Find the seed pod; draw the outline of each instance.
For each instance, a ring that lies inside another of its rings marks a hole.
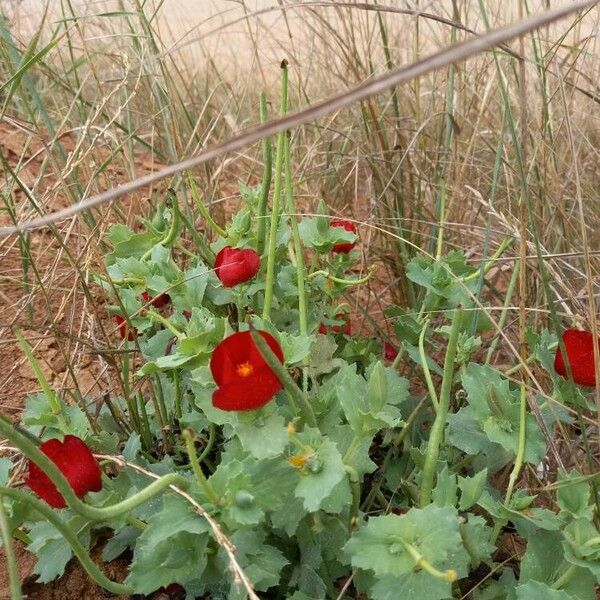
[[[254,497],[251,493],[246,490],[239,490],[235,495],[235,503],[238,508],[250,508],[254,503]]]

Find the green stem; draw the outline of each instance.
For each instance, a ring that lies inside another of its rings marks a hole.
[[[513,242],[513,238],[505,238],[500,245],[498,249],[494,254],[483,266],[483,272],[481,268],[469,275],[462,278],[462,283],[477,279],[488,272],[500,257],[508,248]]]
[[[452,582],[456,581],[457,577],[457,574],[455,570],[451,569],[444,571],[437,570],[414,546],[403,541],[402,543],[405,549],[411,556],[415,562],[415,568],[422,569],[434,577],[445,581]]]
[[[176,485],[185,490],[189,485],[187,480],[175,474],[168,474],[155,481],[142,490],[120,502],[113,505],[101,508],[88,505],[81,501],[75,494],[67,480],[55,464],[44,454],[38,448],[32,441],[13,427],[5,416],[0,414],[0,433],[21,451],[24,455],[35,463],[49,478],[59,491],[70,508],[81,515],[92,521],[105,521],[127,513],[163,491],[171,485]]]
[[[454,363],[462,320],[462,308],[457,308],[454,313],[444,365],[443,377],[441,387],[438,410],[431,431],[427,448],[420,492],[420,506],[424,507],[430,503],[440,449],[443,438],[446,419],[449,408],[450,398],[454,375]]]
[[[524,461],[525,448],[526,444],[526,427],[527,387],[524,380],[520,387],[520,401],[519,424],[519,435],[518,446],[514,465],[509,478],[509,481],[505,497],[505,505],[509,504],[513,492],[514,486],[517,480]]]
[[[220,498],[206,478],[199,463],[194,442],[195,437],[193,433],[190,429],[184,429],[181,434],[184,440],[189,460],[191,466],[197,481],[202,488],[209,499],[215,506],[219,506]]]
[[[195,243],[202,258],[208,265],[213,265],[215,256],[214,252],[210,248],[210,247],[204,238],[196,229],[184,213],[179,213],[183,224],[189,232],[192,238]]]
[[[250,329],[252,338],[265,361],[278,378],[286,390],[290,395],[303,409],[306,422],[312,427],[317,427],[316,417],[308,400],[302,391],[296,384],[286,369],[282,364],[261,335],[255,329]]]
[[[287,134],[285,129],[278,134],[276,154],[274,186],[269,237],[266,280],[265,295],[262,319],[270,319],[273,296],[275,263],[276,259],[276,246],[280,207],[282,184],[282,175],[284,159],[284,150]],[[288,81],[287,61],[283,60],[281,66],[280,115],[284,116],[287,111]]]
[[[440,168],[440,175],[438,193],[438,225],[436,249],[435,256],[437,261],[442,257],[446,212],[446,185],[452,138],[455,125],[454,118],[454,105],[456,74],[456,67],[453,63],[449,68],[449,77],[445,129],[444,150],[442,156],[442,164]],[[451,31],[451,44],[455,44],[457,37],[457,31],[455,26]],[[454,3],[455,12],[456,14],[456,3]]]
[[[214,221],[203,202],[195,181],[190,173],[188,173],[187,177],[190,188],[191,189],[192,197],[197,208],[207,223],[217,234],[226,239],[228,237],[227,232]]]
[[[429,320],[426,320],[419,336],[418,346],[421,365],[427,386],[433,407],[436,413],[438,412],[439,403],[436,391],[432,379],[427,361],[427,357],[424,348],[424,338],[429,324]]]
[[[351,279],[347,279],[339,278],[330,274],[328,271],[322,270],[315,271],[308,275],[309,279],[314,277],[318,275],[323,275],[332,281],[338,283],[346,285],[359,285],[367,282],[371,278],[375,271],[375,269],[373,266],[366,275],[361,278]]]
[[[305,270],[303,249],[298,226],[295,201],[293,191],[290,146],[289,136],[285,135],[284,152],[285,174],[286,185],[287,209],[290,216],[290,221],[296,259],[296,264],[298,295],[299,319],[299,329],[301,335],[306,336],[308,331],[307,322],[307,307],[305,285]]]
[[[213,446],[214,442],[216,438],[216,429],[215,425],[211,423],[209,426],[209,436],[206,445],[201,454],[198,458],[198,463],[201,464],[210,452]]]
[[[75,555],[79,560],[82,566],[95,583],[114,594],[124,595],[128,596],[133,594],[133,588],[127,585],[119,583],[109,580],[89,556],[86,550],[80,542],[76,535],[71,529],[58,515],[51,507],[44,502],[20,490],[8,487],[0,487],[0,494],[12,497],[16,500],[30,505],[55,527],[70,545]]]
[[[20,583],[20,577],[13,546],[12,537],[4,505],[4,498],[0,493],[0,532],[4,545],[11,597],[12,600],[21,600],[23,599]]]
[[[39,363],[34,355],[31,347],[22,335],[19,329],[15,328],[14,334],[21,349],[24,353],[39,383],[43,393],[47,399],[53,414],[55,415],[60,426],[63,431],[67,431],[68,427],[63,415],[62,410],[58,396],[50,386],[44,375]]]
[[[498,324],[498,329],[503,331],[508,315],[508,308],[511,304],[514,292],[518,279],[520,267],[520,263],[516,262],[510,279]],[[489,364],[492,358],[492,356],[500,340],[500,335],[496,335],[492,341],[486,355],[485,364]]]
[[[552,589],[562,589],[572,580],[576,573],[578,568],[576,565],[572,565],[563,573],[564,574],[551,585]]]
[[[360,479],[356,470],[352,467],[345,464],[344,468],[349,477],[352,496],[352,504],[350,509],[348,526],[349,532],[352,532],[355,528],[358,521],[358,514],[360,506],[360,497],[361,493],[360,486]]]
[[[272,143],[270,138],[266,137],[262,139],[262,147],[264,166],[260,197],[258,207],[257,216],[258,220],[257,225],[257,248],[259,255],[263,254],[265,243],[266,221],[266,213],[268,198],[272,177]],[[261,124],[266,123],[268,119],[266,95],[264,91],[260,93],[259,106],[260,120]]]
[[[147,309],[146,313],[153,321],[158,323],[162,325],[167,329],[172,332],[174,336],[178,337],[178,340],[185,339],[186,335],[178,330],[170,321],[155,311],[151,309]]]
[[[176,368],[173,373],[174,395],[174,405],[175,415],[176,419],[181,419],[182,415],[182,408],[181,385],[181,372]]]
[[[139,404],[139,408],[138,412],[141,416],[140,418],[142,429],[141,435],[145,450],[149,450],[152,445],[152,436],[149,423],[145,400],[142,393],[138,392],[136,395]]]

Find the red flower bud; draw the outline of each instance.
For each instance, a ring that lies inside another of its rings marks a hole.
[[[225,287],[232,287],[250,280],[255,277],[260,268],[260,258],[257,252],[252,249],[239,249],[226,246],[217,254],[214,266],[216,274],[219,279]]]
[[[136,338],[138,333],[136,328],[129,328],[125,319],[125,318],[120,315],[115,315],[115,320],[118,326],[119,335],[121,339],[127,338],[128,341],[132,341]]]
[[[146,304],[150,304],[156,308],[160,308],[168,304],[171,300],[169,295],[165,293],[162,293],[157,296],[153,298],[146,290],[141,295],[142,299]]]
[[[66,478],[77,497],[81,498],[88,492],[92,491],[96,492],[102,489],[101,473],[99,465],[84,441],[74,435],[66,435],[63,441],[56,439],[51,439],[41,444],[40,449],[58,468]],[[63,497],[49,478],[31,459],[28,464],[28,476],[25,484],[37,495],[51,506],[55,508],[64,508],[66,504]]]
[[[580,385],[590,387],[595,387],[596,383],[593,342],[593,333],[572,329],[568,329],[564,332],[562,337],[565,347],[574,382]],[[554,369],[560,375],[567,378],[567,371],[565,362],[559,346],[557,349],[554,362]],[[600,348],[600,340],[597,340],[598,347]]]
[[[331,333],[337,334],[341,332],[342,333],[347,336],[350,336],[352,332],[352,327],[350,318],[348,314],[343,312],[335,314],[336,319],[344,321],[343,325],[336,325],[328,326],[323,323],[322,322],[319,326],[318,332],[324,335]]]
[[[337,227],[342,228],[347,231],[357,234],[357,226],[353,223],[345,220],[335,219],[330,222],[331,227]],[[356,242],[351,243],[343,243],[334,245],[332,249],[332,253],[348,253],[356,246]]]
[[[236,411],[252,410],[257,409],[267,404],[282,387],[281,382],[265,361],[255,344],[249,331],[245,331],[232,334],[223,340],[215,349],[211,357],[210,368],[214,379],[218,387],[213,394],[212,399],[213,405],[221,410]],[[281,362],[283,363],[283,353],[278,343],[272,335],[264,331],[258,331]]]
[[[384,341],[383,344],[383,355],[385,359],[389,361],[393,361],[396,357],[398,353],[396,349],[393,345],[386,341]]]

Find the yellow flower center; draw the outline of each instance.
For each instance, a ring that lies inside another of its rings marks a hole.
[[[242,377],[247,377],[253,373],[254,369],[254,368],[249,362],[246,362],[239,364],[236,369],[239,376]]]
[[[288,459],[289,463],[295,468],[299,469],[305,467],[309,461],[309,458],[305,455],[301,454],[297,454],[292,456]]]

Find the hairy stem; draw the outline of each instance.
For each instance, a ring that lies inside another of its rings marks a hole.
[[[252,338],[265,361],[278,378],[286,390],[294,400],[302,407],[306,421],[311,427],[317,427],[317,421],[309,401],[301,390],[296,384],[286,369],[282,364],[261,335],[254,330],[251,329]]]
[[[270,138],[266,137],[262,139],[262,147],[264,166],[262,182],[257,214],[258,221],[257,224],[257,247],[259,255],[262,255],[265,245],[266,219],[266,213],[269,193],[272,177],[272,143]],[[264,91],[260,93],[259,104],[260,121],[262,125],[268,121],[267,104],[266,95]]]
[[[273,198],[269,236],[266,279],[265,296],[263,312],[263,319],[269,319],[272,307],[276,253],[277,230],[278,230],[282,185],[282,180],[284,157],[284,149],[286,141],[286,131],[282,130],[278,135],[277,143],[275,169]],[[281,64],[280,112],[283,117],[287,112],[288,78],[287,61],[283,60]]]
[[[38,512],[57,529],[69,544],[82,566],[95,583],[114,594],[126,595],[128,596],[132,594],[134,589],[130,586],[109,580],[89,556],[86,550],[70,527],[63,521],[53,509],[44,502],[25,492],[13,488],[1,486],[0,489],[0,494],[11,497],[18,501],[29,504],[34,509]]]
[[[189,486],[187,479],[175,474],[168,474],[155,481],[142,490],[120,502],[113,505],[101,508],[88,505],[81,501],[75,494],[67,480],[55,464],[44,454],[38,448],[31,440],[14,428],[6,417],[0,414],[0,433],[16,446],[24,455],[35,463],[49,477],[63,497],[68,506],[74,511],[92,521],[105,521],[126,513],[137,507],[163,491],[172,484],[185,489]]]
[[[457,308],[454,313],[444,364],[444,368],[438,408],[428,443],[420,492],[420,504],[422,508],[430,503],[439,453],[441,444],[443,440],[444,429],[450,401],[450,397],[454,376],[454,363],[459,335],[462,321],[462,308]]]

